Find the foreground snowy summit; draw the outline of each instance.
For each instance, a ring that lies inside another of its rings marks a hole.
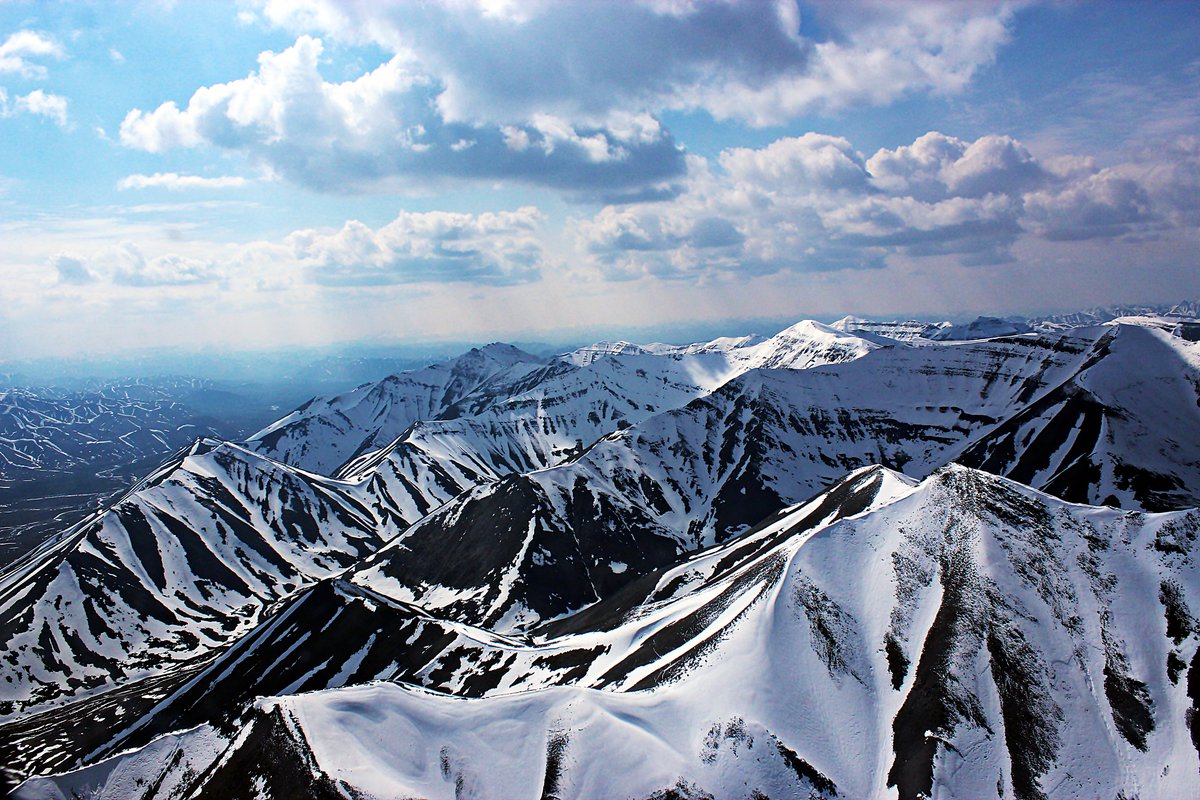
[[[865,469],[744,536],[683,560],[578,615],[557,621],[532,638],[505,639],[460,626],[427,664],[399,674],[356,669],[371,662],[373,638],[313,646],[350,656],[340,668],[342,688],[256,700],[247,708],[59,778],[31,780],[17,798],[89,797],[574,797],[897,797],[1005,797],[1188,796],[1197,781],[1199,692],[1200,511],[1148,514],[1070,504],[995,476],[952,465],[919,484],[882,468]],[[251,651],[232,652],[209,669],[215,687],[271,678],[270,671],[238,673],[256,660]],[[404,604],[370,593],[347,603]],[[284,638],[302,619],[275,628]]]

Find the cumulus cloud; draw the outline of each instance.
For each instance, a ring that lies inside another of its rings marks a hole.
[[[45,92],[39,89],[24,95],[17,96],[10,101],[6,90],[0,87],[0,117],[11,117],[23,113],[43,117],[64,128],[69,125],[68,101],[65,97]]]
[[[39,32],[28,30],[20,30],[9,35],[0,46],[0,74],[15,74],[25,78],[46,78],[47,70],[45,66],[34,61],[47,58],[60,58],[65,54],[60,44],[52,38]]]
[[[1026,211],[1031,225],[1043,236],[1052,240],[1077,240],[1124,235],[1135,231],[1141,224],[1153,221],[1155,217],[1147,191],[1134,180],[1122,176],[1111,170],[1103,170],[1054,190],[1032,193],[1026,197]]]
[[[321,190],[343,191],[369,187],[402,177],[507,179],[587,192],[615,192],[666,181],[682,173],[683,155],[668,133],[649,115],[628,115],[614,129],[576,125],[549,114],[538,114],[522,125],[478,125],[446,122],[434,106],[436,88],[428,77],[412,71],[399,56],[356,79],[341,83],[326,82],[319,71],[323,42],[305,35],[281,53],[265,52],[259,57],[259,69],[244,79],[199,89],[182,109],[170,101],[151,111],[131,110],[120,127],[120,140],[127,146],[152,152],[208,144],[250,153],[290,180]]]
[[[669,198],[683,172],[684,154],[658,120],[668,110],[701,110],[715,117],[763,125],[783,123],[812,112],[834,112],[851,105],[884,104],[914,92],[954,93],[961,90],[1007,39],[1013,6],[987,3],[883,3],[819,4],[808,21],[793,0],[601,3],[584,0],[557,2],[344,3],[333,0],[262,0],[254,18],[297,33],[294,46],[261,54],[257,70],[244,78],[198,88],[185,103],[178,99],[127,113],[119,133],[124,145],[152,152],[206,145],[247,152],[291,180],[322,191],[358,191],[439,179],[504,180],[561,188],[583,199]],[[382,48],[388,60],[353,80],[335,83],[321,76],[322,35],[349,45]]]
[[[1155,210],[1164,215],[1166,224],[1173,226],[1200,226],[1200,136],[1190,134],[1176,137],[1170,141],[1157,143],[1154,148],[1143,150],[1135,161],[1116,166],[1112,170],[1114,175],[1132,180],[1145,190]]]
[[[932,200],[953,196],[981,197],[990,193],[1013,194],[1040,186],[1050,175],[1023,144],[1007,136],[986,135],[972,143],[937,132],[930,132],[918,138],[910,145],[901,146],[893,150],[883,148],[870,158],[866,165],[876,186],[886,191]],[[1095,166],[1087,162],[1081,166],[1090,171]]]
[[[151,175],[133,174],[121,179],[117,184],[118,189],[123,190],[153,188],[163,188],[173,191],[179,191],[187,189],[212,189],[239,188],[248,184],[247,178],[239,176],[229,176],[207,177],[191,175],[182,175],[175,173],[155,173]]]
[[[1022,143],[1007,136],[988,135],[971,142],[931,131],[909,144],[862,157],[846,139],[816,134],[782,139],[759,149],[737,148],[722,152],[716,172],[702,159],[693,158],[685,190],[669,201],[608,206],[589,219],[576,219],[572,230],[578,247],[606,278],[621,279],[650,275],[698,280],[787,270],[820,271],[880,267],[891,253],[910,257],[955,256],[964,266],[1011,262],[1014,243],[1026,236],[1056,241],[1147,237],[1171,227],[1189,225],[1200,209],[1200,140],[1180,139],[1168,157],[1101,169],[1087,157],[1059,157],[1042,164]]]
[[[862,157],[854,151],[849,141],[843,138],[809,132],[803,136],[781,139],[761,149],[739,148],[728,149],[719,156],[720,164],[733,180],[765,190],[794,192],[807,190],[818,191],[842,189],[863,189],[869,179]]]
[[[50,264],[55,270],[59,284],[76,285],[104,282],[122,286],[139,288],[195,285],[214,282],[219,278],[217,266],[211,262],[169,253],[147,258],[135,243],[124,242],[117,246],[103,249],[87,257],[75,255],[60,254],[50,258]]]
[[[335,233],[299,231],[288,237],[287,243],[314,283],[341,286],[354,286],[430,282],[466,282],[490,284],[523,283],[538,279],[547,259],[537,235],[542,222],[542,215],[533,206],[511,211],[476,215],[450,212],[401,213],[394,221],[376,230],[351,220]]]
[[[53,121],[60,127],[66,127],[68,123],[68,101],[65,97],[45,92],[39,89],[15,99],[14,106],[17,110],[26,112],[33,115],[47,118]]]
[[[193,247],[191,251],[146,253],[139,245],[127,241],[86,255],[59,253],[48,260],[58,286],[101,284],[132,290],[160,287],[236,286],[253,292],[310,286],[352,287],[468,282],[473,284],[510,285],[537,281],[551,264],[539,236],[544,217],[533,206],[515,210],[474,214],[443,212],[400,213],[392,222],[375,229],[352,219],[337,230],[298,230],[281,239],[220,247]]]
[[[548,112],[569,118],[605,116],[615,110],[702,109],[716,116],[763,125],[783,122],[813,111],[834,110],[858,103],[884,104],[913,91],[955,92],[961,90],[1007,39],[1013,5],[919,2],[818,4],[814,9],[816,25],[805,20],[794,0],[771,2],[639,2],[597,3],[586,0],[520,3],[466,2],[416,5],[398,2],[343,3],[332,0],[262,0],[263,18],[296,32],[319,31],[351,43],[370,42],[404,55],[436,77],[444,87],[436,102],[450,120],[528,119],[533,113]]]

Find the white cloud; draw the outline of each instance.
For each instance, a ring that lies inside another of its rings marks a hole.
[[[1013,6],[987,3],[867,3],[817,5],[813,22],[802,17],[795,2],[593,2],[586,0],[558,2],[344,3],[333,0],[262,1],[256,10],[263,21],[296,32],[296,43],[280,52],[263,52],[254,74],[197,89],[188,100],[128,111],[119,133],[123,144],[151,152],[208,145],[247,153],[294,182],[325,191],[387,190],[445,179],[509,181],[560,188],[585,199],[668,195],[683,172],[684,156],[657,116],[668,110],[702,110],[718,118],[767,125],[862,104],[885,104],[915,92],[953,93],[962,90],[1007,39]],[[376,45],[390,55],[387,61],[354,79],[334,84],[321,76],[322,41],[322,35],[353,46]]]
[[[22,111],[37,116],[41,116],[53,121],[60,127],[68,127],[68,100],[64,97],[37,89],[25,95],[15,98],[13,106],[16,111]]]
[[[523,283],[538,279],[547,262],[538,234],[543,218],[533,206],[510,212],[491,212],[477,215],[446,212],[402,213],[394,220],[376,231],[352,219],[336,232],[297,231],[289,236],[286,243],[316,284],[352,286],[431,282],[470,282],[478,284],[500,284]]]
[[[36,90],[24,95],[17,96],[10,101],[6,90],[0,86],[0,117],[10,117],[23,113],[44,117],[54,122],[60,127],[66,128],[69,124],[68,101],[65,97]]]
[[[1133,232],[1143,223],[1153,222],[1155,217],[1150,198],[1145,188],[1133,179],[1122,176],[1113,170],[1103,170],[1055,189],[1033,193],[1026,197],[1026,210],[1032,225],[1041,235],[1053,240],[1075,240],[1122,235]]]
[[[293,46],[279,53],[265,52],[259,56],[259,69],[244,79],[198,89],[183,109],[168,101],[152,111],[130,110],[121,125],[120,140],[126,146],[152,152],[205,144],[246,152],[289,179],[318,189],[343,191],[384,186],[396,188],[398,179],[496,179],[548,185],[581,192],[619,191],[667,180],[682,173],[682,153],[653,120],[623,117],[622,132],[577,126],[552,115],[539,115],[519,126],[448,124],[438,113],[432,98],[436,90],[427,77],[411,71],[399,56],[351,81],[330,83],[320,73],[322,41],[302,35]]]
[[[61,253],[51,257],[50,264],[56,271],[58,283],[68,285],[82,285],[94,282],[96,278],[87,267],[82,259],[65,253]]]
[[[862,157],[856,153],[845,138],[807,132],[804,136],[781,139],[762,149],[734,148],[724,151],[720,156],[720,164],[734,180],[754,185],[765,190],[795,192],[843,189],[860,189],[865,186],[868,177]]]
[[[1061,177],[1074,170],[1094,171],[1094,162],[1056,160],[1052,170],[1043,167],[1023,144],[1007,136],[986,135],[971,143],[936,132],[930,132],[918,138],[913,144],[899,147],[894,150],[881,149],[866,163],[876,185],[885,190],[931,199],[958,195],[978,197],[991,193],[1011,194],[1036,187],[1049,179],[1054,171]]]
[[[990,135],[982,137],[969,145],[959,158],[950,161],[943,167],[942,175],[950,192],[955,195],[979,197],[992,193],[1014,194],[1044,182],[1045,173],[1026,147],[1010,137]]]
[[[132,242],[123,242],[118,245],[101,249],[88,257],[60,254],[51,258],[51,265],[56,269],[59,283],[78,285],[102,281],[122,286],[141,288],[197,285],[215,281],[220,277],[215,263],[171,253],[150,257],[144,255],[142,249]]]
[[[16,74],[26,78],[46,78],[47,68],[29,59],[63,58],[64,52],[60,44],[47,35],[32,30],[20,30],[9,35],[5,41],[0,44],[0,74]]]
[[[845,139],[815,134],[782,139],[760,149],[736,148],[721,153],[719,173],[693,157],[684,191],[669,201],[608,206],[589,219],[575,219],[572,230],[578,247],[601,275],[615,280],[650,275],[699,281],[782,271],[826,271],[883,266],[889,256],[916,258],[952,255],[964,266],[1012,262],[1012,248],[1021,240],[1062,241],[1145,238],[1171,228],[1184,229],[1200,216],[1200,140],[1184,138],[1160,157],[1101,170],[1087,157],[1056,158],[1044,165],[1020,142],[1005,136],[983,136],[972,143],[932,131],[906,146],[881,150],[864,161]]]
[[[248,182],[246,178],[239,176],[206,177],[193,175],[182,175],[175,173],[155,173],[151,175],[133,174],[121,179],[117,184],[117,188],[121,190],[155,188],[162,188],[174,191],[190,189],[214,189],[237,188],[245,186]]]
[[[53,284],[64,289],[88,285],[89,290],[117,297],[151,288],[206,291],[215,287],[244,294],[283,289],[302,293],[332,286],[347,290],[396,285],[463,283],[500,286],[536,282],[554,263],[545,250],[541,237],[544,216],[534,207],[477,214],[442,212],[401,212],[393,221],[376,229],[352,219],[336,230],[298,230],[279,240],[226,245],[198,241],[164,243],[159,235],[156,241],[96,241],[101,221],[87,228],[87,239],[78,237],[70,252],[52,251],[44,260],[53,273]],[[108,221],[106,225],[119,231],[137,230],[134,226]],[[69,241],[73,235],[66,230],[56,238]]]
[[[897,194],[907,193],[913,196],[932,199],[946,196],[947,190],[942,172],[946,165],[954,163],[962,157],[968,145],[966,141],[937,132],[930,132],[919,137],[910,145],[903,145],[893,149],[881,149],[867,161],[866,166],[876,186],[885,191]]]
[[[333,0],[261,0],[265,20],[297,32],[317,32],[355,44],[371,42],[403,56],[445,86],[436,101],[449,120],[523,122],[540,112],[571,119],[599,119],[631,109],[655,112],[665,109],[702,109],[719,118],[737,119],[759,125],[778,124],[806,113],[836,110],[857,104],[885,104],[912,92],[960,92],[1008,39],[1014,4],[909,2],[820,3],[813,10],[821,36],[791,0],[768,3],[722,2],[531,2],[516,4],[461,2],[415,6],[403,2],[344,3]]]

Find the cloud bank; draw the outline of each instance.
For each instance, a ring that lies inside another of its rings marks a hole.
[[[302,35],[293,46],[279,53],[263,52],[256,72],[242,79],[199,89],[182,110],[171,101],[150,112],[131,110],[120,125],[120,139],[125,146],[158,153],[181,147],[208,145],[245,152],[294,182],[322,191],[351,191],[373,188],[396,188],[398,178],[504,180],[603,195],[668,181],[683,172],[683,154],[671,137],[650,115],[631,115],[607,127],[579,125],[543,112],[519,124],[448,122],[436,109],[437,88],[428,76],[413,72],[399,56],[354,80],[332,84],[321,75],[320,61],[324,46],[319,39]]]
[[[719,120],[735,120],[756,126],[781,124],[810,113],[832,113],[853,105],[882,105],[916,92],[952,94],[962,90],[1008,38],[1013,6],[982,3],[906,3],[820,4],[809,21],[794,2],[586,2],[349,3],[320,0],[301,2],[267,0],[258,7],[263,21],[298,34],[292,47],[260,55],[257,70],[242,78],[198,88],[183,105],[170,99],[153,109],[130,109],[119,129],[122,144],[151,153],[204,146],[245,153],[297,184],[328,193],[388,189],[440,181],[505,181],[554,188],[579,201],[670,196],[685,171],[685,154],[660,119],[667,110],[701,111]],[[322,37],[353,47],[369,45],[390,54],[386,61],[353,79],[335,83],[321,73],[327,47]]]
[[[696,158],[681,194],[666,202],[606,206],[592,218],[576,219],[573,231],[579,250],[605,278],[626,279],[650,276],[695,280],[758,274],[788,270],[817,272],[882,267],[892,254],[915,258],[951,255],[967,266],[1013,261],[1012,246],[1024,237],[1049,241],[1126,240],[1156,236],[1188,225],[1200,211],[1200,147],[1194,138],[1180,139],[1169,159],[1154,158],[1101,169],[1084,157],[1040,162],[1023,143],[1006,136],[988,135],[971,142],[933,131],[906,145],[864,157],[844,138],[813,133],[779,140],[761,149],[735,148],[721,153],[718,168]]]
[[[48,259],[55,285],[63,289],[88,285],[134,290],[150,288],[212,285],[242,294],[316,288],[349,290],[405,284],[466,283],[499,286],[533,282],[554,264],[539,239],[544,217],[533,207],[478,214],[440,212],[400,213],[392,222],[375,229],[353,219],[336,230],[298,229],[280,240],[210,247],[204,257],[169,251],[147,256],[137,243],[126,241],[88,253],[60,252]]]

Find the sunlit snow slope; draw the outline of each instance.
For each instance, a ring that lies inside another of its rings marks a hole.
[[[201,728],[57,780],[60,787],[98,788],[97,797],[223,796],[537,797],[856,797],[981,797],[1188,796],[1200,765],[1191,726],[1197,705],[1200,518],[1195,511],[1153,515],[1069,504],[1009,481],[961,467],[948,467],[918,485],[883,469],[867,470],[744,537],[652,574],[636,594],[613,598],[575,621],[563,620],[532,641],[460,637],[439,664],[470,663],[485,682],[435,681],[436,664],[414,678],[430,688],[381,682],[266,700],[233,729]],[[37,797],[52,784],[34,781],[17,797]]]

